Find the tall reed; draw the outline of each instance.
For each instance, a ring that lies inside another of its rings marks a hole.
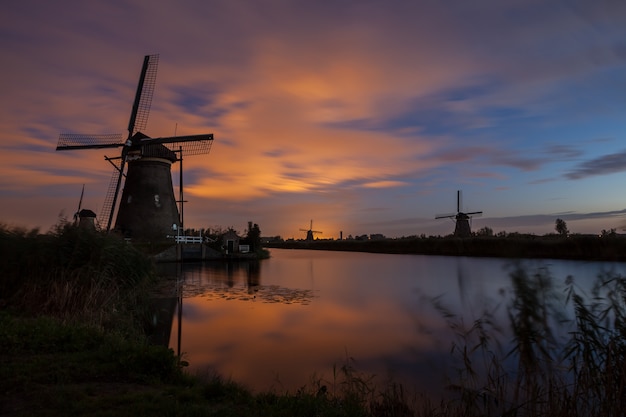
[[[576,285],[572,277],[567,277],[561,291],[547,268],[532,269],[517,263],[510,272],[510,299],[504,299],[508,324],[498,325],[495,320],[497,307],[487,310],[469,326],[465,326],[463,318],[448,310],[437,297],[432,300],[433,304],[443,315],[456,336],[451,350],[459,366],[448,387],[457,394],[456,399],[447,405],[449,415],[480,416],[625,416],[626,408],[626,278],[613,273],[602,273],[597,278],[589,295]]]

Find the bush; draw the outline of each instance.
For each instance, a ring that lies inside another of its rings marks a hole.
[[[152,263],[146,256],[117,236],[79,228],[62,221],[50,233],[40,234],[37,229],[29,230],[0,226],[0,304],[21,314],[34,315],[48,315],[67,320],[87,322],[105,326],[115,320],[127,320],[140,315],[137,301],[148,289],[155,276]]]

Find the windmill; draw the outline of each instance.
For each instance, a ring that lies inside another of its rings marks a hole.
[[[96,215],[93,211],[86,209],[81,209],[85,186],[83,184],[78,206],[77,210],[74,214],[73,219],[74,225],[79,227],[83,229],[94,230],[96,229],[95,225]]]
[[[314,239],[314,233],[324,233],[320,231],[316,231],[312,230],[312,224],[313,220],[311,220],[310,223],[310,228],[308,229],[300,229],[298,230],[307,232],[306,239],[306,241],[313,241]]]
[[[73,219],[74,224],[77,225],[79,221],[79,219],[82,203],[83,198],[84,194],[84,184],[83,184],[78,206],[77,210],[74,214]]]
[[[482,211],[472,212],[462,212],[462,194],[459,189],[457,192],[457,212],[450,214],[445,214],[437,215],[434,219],[449,218],[454,219],[456,223],[454,234],[455,237],[470,237],[471,235],[470,221],[474,216],[478,217],[478,216],[482,215]]]
[[[117,203],[119,192],[125,177],[124,186],[119,205],[114,229],[129,237],[138,238],[164,237],[171,232],[174,226],[178,229],[182,227],[183,219],[182,166],[183,156],[209,154],[213,139],[213,134],[151,138],[140,131],[146,128],[155,84],[159,55],[146,55],[144,59],[128,126],[128,133],[125,141],[122,134],[89,135],[77,134],[60,134],[56,151],[88,149],[121,149],[120,156],[104,158],[113,165],[114,169],[100,217],[108,232],[110,230]],[[171,174],[171,165],[180,160],[180,196],[178,202],[174,196]],[[179,213],[176,203],[180,203],[181,209]]]

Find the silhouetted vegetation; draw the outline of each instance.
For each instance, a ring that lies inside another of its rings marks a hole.
[[[563,220],[559,218],[557,218],[555,222],[555,229],[557,233],[558,234],[562,236],[567,236],[569,233],[566,222]]]
[[[478,416],[494,415],[551,416],[623,416],[626,405],[626,278],[609,273],[601,274],[597,279],[590,294],[585,294],[570,276],[566,279],[564,291],[560,291],[548,269],[542,268],[533,271],[518,265],[511,272],[511,299],[504,299],[509,325],[498,326],[494,310],[485,309],[480,317],[467,322],[435,298],[431,300],[457,336],[451,350],[457,361],[457,375],[451,378],[450,389],[457,394],[455,415]]]
[[[25,314],[53,316],[66,321],[75,321],[93,324],[97,326],[121,328],[121,323],[128,323],[130,331],[134,330],[135,324],[141,322],[144,312],[140,310],[141,303],[155,279],[152,262],[141,252],[117,236],[77,227],[62,220],[53,230],[41,235],[38,230],[0,227],[0,304],[6,308]]]

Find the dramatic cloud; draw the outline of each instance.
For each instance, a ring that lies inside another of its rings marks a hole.
[[[125,133],[143,55],[160,53],[158,76],[146,135],[157,136],[215,133],[211,155],[185,158],[186,225],[239,225],[253,219],[265,233],[290,236],[312,217],[326,232],[324,237],[336,237],[339,232],[403,235],[449,229],[431,219],[461,188],[500,217],[567,210],[609,212],[624,206],[620,200],[596,195],[609,174],[621,172],[624,106],[620,81],[626,67],[626,3],[611,0],[575,4],[565,1],[403,2],[315,2],[284,0],[251,1],[159,0],[144,4],[128,0],[93,3],[70,0],[59,4],[36,0],[25,0],[7,5],[1,14],[3,67],[0,83],[0,145],[2,166],[0,218],[48,227],[62,210],[71,211],[80,185],[86,184],[86,203],[98,212],[113,169],[103,156],[119,156],[115,151],[53,152],[59,133]],[[568,179],[590,178],[587,190],[568,188]],[[552,195],[562,196],[562,204],[547,199]],[[26,200],[40,210],[23,209]],[[175,185],[178,175],[176,163],[172,169]],[[593,193],[597,198],[578,198]]]
[[[612,174],[626,171],[626,151],[620,151],[622,152],[602,156],[579,164],[574,170],[564,175],[569,179],[576,180],[591,176]]]

